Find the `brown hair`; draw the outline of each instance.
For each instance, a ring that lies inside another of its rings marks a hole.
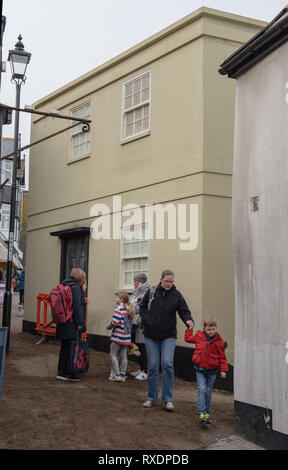
[[[166,276],[168,276],[173,275],[174,277],[174,272],[172,271],[173,270],[167,269],[163,271],[161,275],[161,279],[162,279]]]
[[[73,277],[81,287],[86,281],[86,273],[80,268],[72,268],[71,272],[70,273],[70,277]]]
[[[119,293],[115,294],[118,295],[123,303],[126,305],[127,311],[130,318],[133,319],[135,315],[135,313],[134,309],[130,303],[129,302],[129,295],[125,293]]]
[[[203,322],[204,327],[209,326],[217,326],[216,318],[211,316],[210,317],[206,317]]]

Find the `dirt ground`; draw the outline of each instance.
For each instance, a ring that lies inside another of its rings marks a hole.
[[[108,380],[110,369],[109,354],[90,350],[90,370],[83,375],[81,382],[74,383],[55,380],[60,345],[55,342],[38,345],[39,337],[30,333],[23,333],[11,331],[9,353],[6,357],[2,395],[0,402],[0,449],[45,450],[182,450],[206,449],[210,445],[233,434],[233,394],[223,391],[214,391],[211,412],[214,423],[205,429],[198,423],[197,404],[197,389],[195,384],[176,378],[174,398],[175,412],[167,412],[161,402],[151,409],[143,409],[142,404],[146,399],[147,381],[136,381],[129,373],[137,368],[137,364],[129,360],[128,371],[129,378],[124,382],[112,382]]]
[[[234,394],[214,389],[211,410],[213,424],[204,428],[198,423],[197,398],[197,385],[175,377],[174,402],[175,412],[167,412],[164,408],[164,404],[160,402],[151,409],[141,407],[147,396],[147,381],[139,381],[130,376],[130,372],[139,368],[134,361],[129,359],[127,373],[129,377],[125,382],[112,382],[108,380],[111,365],[109,354],[90,349],[90,368],[77,383],[55,380],[60,344],[53,340],[49,343],[37,344],[41,336],[22,332],[22,316],[17,310],[18,296],[14,294],[13,298],[11,328],[9,352],[6,356],[2,394],[0,401],[0,449],[27,450],[166,450],[205,450],[215,445],[226,448],[234,433]],[[237,442],[233,440],[236,449],[253,448],[251,444],[237,438]],[[0,312],[0,320],[2,325],[2,306]]]

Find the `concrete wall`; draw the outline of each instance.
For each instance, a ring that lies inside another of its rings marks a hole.
[[[240,403],[252,405],[260,412],[254,416],[258,421],[259,434],[269,434],[271,442],[273,437],[271,432],[288,434],[288,365],[286,361],[288,334],[288,268],[287,236],[288,232],[288,163],[287,156],[288,136],[287,132],[288,120],[287,80],[288,58],[288,45],[285,44],[251,69],[237,80],[235,153],[234,158],[233,212],[233,244],[235,265],[236,307],[235,382],[235,400]],[[240,407],[239,427],[245,429],[245,417]],[[252,429],[256,422],[250,422],[248,428]],[[246,411],[246,419],[254,414]],[[264,421],[266,413],[268,421]]]

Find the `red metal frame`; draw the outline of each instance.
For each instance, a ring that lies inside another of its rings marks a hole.
[[[48,324],[47,322],[48,314],[48,307],[51,308],[51,304],[49,302],[49,294],[39,293],[37,296],[37,304],[36,325],[35,330],[40,333],[50,336],[56,336],[56,326],[52,319]],[[86,312],[85,325],[87,331],[87,314],[88,298],[85,298],[86,302]],[[82,334],[83,339],[87,339],[87,334],[86,332]],[[42,305],[43,303],[43,321],[41,322]],[[51,326],[54,324],[55,326]],[[50,317],[51,319],[51,314]]]

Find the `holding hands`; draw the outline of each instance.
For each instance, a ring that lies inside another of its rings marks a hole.
[[[193,330],[194,326],[194,322],[192,320],[188,320],[186,323],[187,327],[190,328],[190,326]]]

